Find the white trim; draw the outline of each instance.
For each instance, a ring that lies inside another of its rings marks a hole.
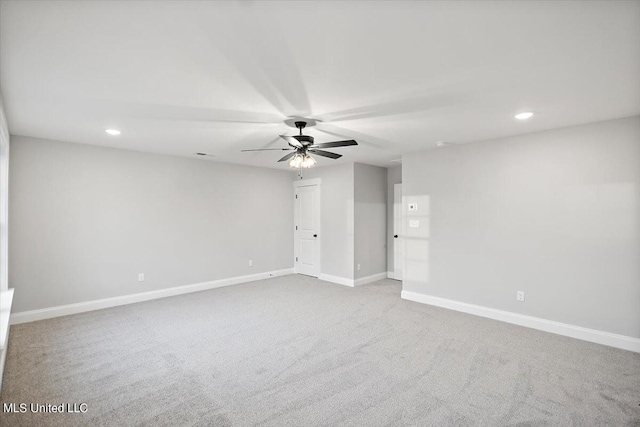
[[[229,278],[194,284],[174,287],[152,291],[96,300],[15,313],[11,314],[11,324],[18,324],[90,311],[168,297],[190,293],[250,282],[285,275],[293,274],[293,268],[286,269]]]
[[[8,342],[10,326],[9,324],[10,312],[14,294],[14,288],[7,289],[9,290],[0,291],[0,389],[1,391],[3,373],[5,364],[8,347]]]
[[[387,278],[388,274],[387,272],[382,272],[384,273],[379,273],[358,279],[349,279],[341,277],[324,274],[320,274],[319,278],[320,280],[338,284],[346,286],[353,287],[362,285],[370,283]]]
[[[9,202],[9,174],[10,140],[10,136],[2,97],[0,94],[0,291],[8,291],[8,222],[9,212],[8,208]]]
[[[7,289],[9,290],[0,291],[0,351],[7,348],[6,347],[8,340],[8,335],[10,314],[14,295],[14,288]]]
[[[556,334],[640,353],[640,339],[582,327],[496,309],[461,302],[404,290],[400,293],[402,299],[445,308],[518,325]]]
[[[318,230],[316,231],[317,237],[318,252],[317,257],[317,264],[318,279],[320,276],[322,257],[322,231],[321,227],[322,201],[322,191],[321,178],[317,178],[313,179],[306,179],[295,181],[293,183],[293,188],[295,199],[297,199],[297,191],[298,187],[317,186],[317,200],[318,204],[317,208]],[[297,200],[294,200],[294,211],[293,216],[294,228],[293,233],[294,243],[293,266],[294,274],[299,274],[297,266],[298,265],[297,256],[298,250],[297,227],[296,221],[298,206]]]
[[[346,286],[353,287],[355,286],[355,281],[352,279],[343,278],[341,277],[328,275],[324,274],[320,274],[319,278],[320,280],[334,283]]]
[[[403,238],[406,234],[404,227],[405,222],[404,217],[406,211],[405,208],[402,193],[402,183],[395,183],[393,186],[393,207],[392,230],[393,236],[399,236],[398,238],[392,237],[391,242],[393,261],[394,263],[393,280],[402,280],[402,275],[405,269],[405,259],[404,255],[406,252],[406,240]],[[400,223],[398,227],[398,222]]]
[[[395,281],[395,273],[391,271],[387,271],[387,278],[394,279]]]
[[[316,178],[312,179],[307,179],[297,180],[293,181],[293,187],[309,186],[316,185],[320,186],[321,184],[321,178]]]
[[[365,277],[357,279],[354,282],[354,286],[359,286],[367,284],[381,280],[387,278],[387,272],[381,272],[383,273],[379,273]]]

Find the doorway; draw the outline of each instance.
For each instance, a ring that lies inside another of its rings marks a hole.
[[[320,179],[312,179],[308,180],[294,181],[294,267],[295,273],[316,277],[320,276],[320,254],[321,250],[320,217],[320,196],[321,184]]]
[[[402,227],[403,223],[402,218],[402,184],[394,184],[393,224],[393,256],[394,264],[393,279],[402,280],[403,274],[403,242]]]

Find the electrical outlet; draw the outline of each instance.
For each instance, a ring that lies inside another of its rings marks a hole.
[[[249,267],[253,267],[253,263],[252,259],[249,259],[248,261],[248,265]]]
[[[361,269],[361,265],[359,264],[357,264],[357,270],[359,271]]]
[[[145,280],[144,273],[140,273],[138,276],[138,280],[139,282],[143,282]]]
[[[517,291],[517,301],[522,302],[526,301],[525,300],[525,292],[523,291]]]

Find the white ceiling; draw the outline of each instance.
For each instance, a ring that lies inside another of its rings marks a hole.
[[[231,2],[147,1],[2,1],[0,28],[0,86],[12,134],[184,156],[199,152],[215,153],[217,160],[286,169],[285,163],[275,164],[283,152],[239,153],[244,148],[286,147],[277,134],[296,132],[282,123],[289,116],[303,116],[323,120],[322,125],[307,131],[319,141],[354,138],[362,145],[331,150],[345,155],[339,161],[320,159],[321,165],[355,161],[388,166],[403,153],[433,148],[438,140],[463,143],[640,114],[640,1],[515,2],[261,2],[248,0]],[[514,112],[533,110],[536,116],[525,123],[513,119]],[[104,133],[105,128],[119,128],[123,135],[113,138]]]

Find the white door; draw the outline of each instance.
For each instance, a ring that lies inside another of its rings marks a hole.
[[[393,229],[394,237],[393,241],[394,267],[393,278],[397,280],[402,280],[403,272],[403,244],[402,239],[402,227],[403,223],[402,218],[402,184],[394,184],[394,194],[393,217]]]
[[[306,185],[301,184],[295,188],[294,219],[295,223],[294,242],[295,269],[296,273],[318,277],[320,272],[320,185]]]

